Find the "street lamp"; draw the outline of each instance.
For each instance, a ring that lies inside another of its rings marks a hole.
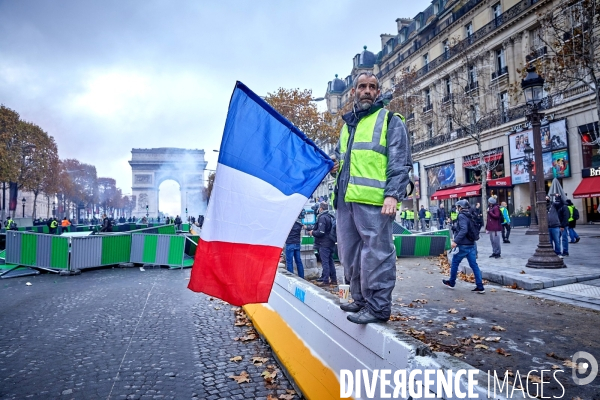
[[[538,210],[539,238],[539,243],[533,256],[529,258],[526,266],[531,268],[546,269],[562,268],[565,267],[563,260],[555,253],[549,239],[548,224],[548,215],[546,211],[546,199],[544,174],[540,128],[543,114],[538,111],[538,107],[540,106],[543,96],[544,79],[537,74],[535,67],[528,67],[526,78],[522,80],[521,85],[527,104],[527,117],[532,126],[534,142],[534,148],[536,171],[536,197],[537,201],[536,208]]]
[[[22,216],[24,219],[25,206],[26,200],[25,196],[22,200]]]
[[[539,230],[537,221],[538,217],[536,213],[535,198],[535,179],[533,174],[534,164],[534,150],[526,140],[524,149],[526,165],[528,171],[529,177],[530,205],[530,223],[529,228],[526,232],[526,235],[539,235]]]
[[[56,215],[55,201],[53,201],[52,204],[52,216],[55,217]]]

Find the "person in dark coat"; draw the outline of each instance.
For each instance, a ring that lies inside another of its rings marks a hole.
[[[314,248],[318,249],[321,260],[323,272],[321,285],[337,285],[337,279],[335,267],[333,259],[333,254],[335,243],[329,236],[332,226],[332,222],[333,216],[328,211],[328,204],[325,202],[321,202],[319,209],[316,226],[312,230],[307,233],[315,237]]]
[[[474,218],[474,213],[470,210],[470,206],[467,200],[459,200],[456,204],[456,208],[458,212],[458,217],[457,222],[453,225],[454,235],[454,239],[451,244],[452,249],[458,248],[458,252],[453,253],[450,275],[450,279],[441,281],[449,288],[454,288],[458,272],[458,268],[461,261],[466,257],[475,277],[476,287],[473,291],[481,294],[485,293],[481,272],[476,261],[476,251],[475,241],[471,240],[468,235],[469,227],[469,220]]]
[[[447,216],[446,211],[443,204],[441,204],[438,210],[439,229],[444,229],[445,223]]]
[[[567,231],[568,227],[569,211],[559,194],[555,194],[554,198],[547,197],[548,221],[549,238],[556,254],[561,258],[569,255],[568,250],[568,233]],[[561,235],[562,237],[562,252],[561,249]]]
[[[490,241],[492,245],[493,252],[490,258],[501,258],[501,246],[500,241],[502,229],[502,215],[499,206],[498,206],[496,198],[490,197],[488,201],[487,222],[486,227],[486,231],[489,233]]]
[[[421,207],[418,214],[419,214],[419,218],[421,226],[421,231],[425,232],[426,222],[425,224],[426,215],[426,211],[423,205],[421,205]]]
[[[303,210],[300,214],[294,224],[286,240],[285,249],[286,267],[289,272],[294,273],[294,260],[295,260],[299,278],[304,278],[304,270],[301,255],[301,232],[303,227],[302,220],[304,214]]]

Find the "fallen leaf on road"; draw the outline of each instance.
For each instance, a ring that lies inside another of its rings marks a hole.
[[[414,308],[414,307],[413,303],[411,303],[407,306],[410,308]]]
[[[448,313],[450,313],[454,314],[458,313],[458,310],[457,310],[453,308],[452,308],[448,310]]]
[[[216,310],[220,310],[221,308],[222,307],[217,307],[219,306],[213,308]]]
[[[499,342],[501,338],[502,337],[488,337],[484,339],[486,340],[484,341],[493,342]]]
[[[275,378],[277,374],[277,371],[273,371],[265,370],[261,375],[266,382],[270,384],[274,382],[273,381]]]
[[[455,357],[459,358],[464,356],[463,355],[462,353],[455,353],[454,356]]]
[[[443,324],[443,327],[450,329],[452,329],[456,327],[451,323],[445,323],[447,324]]]
[[[296,391],[290,391],[293,393],[289,393],[289,389],[287,394],[281,394],[279,397],[279,399],[286,400],[292,400],[294,398],[295,392]]]
[[[511,288],[514,289],[518,289],[518,286],[516,282],[515,283],[514,282],[512,286],[511,284]]]
[[[493,288],[489,291],[492,292],[497,292],[497,290]]]
[[[228,377],[233,379],[239,384],[246,382],[250,382],[249,375],[246,371],[242,371],[238,376],[233,375]]]
[[[485,345],[481,344],[477,344],[476,346],[475,344],[475,349],[487,349],[485,350],[489,349],[489,347]]]
[[[235,362],[242,361],[242,357],[240,356],[236,356],[232,358],[230,358],[230,361]]]
[[[257,366],[261,366],[268,361],[268,358],[256,357],[252,357],[251,362],[255,365]]]
[[[441,331],[437,334],[446,336],[450,336],[453,335],[445,331]]]
[[[414,299],[416,300],[412,300],[416,303],[426,304],[429,302],[425,299]]]
[[[267,396],[267,400],[277,400],[277,396],[276,398],[275,395],[270,394]]]
[[[473,339],[480,339],[480,336],[479,336],[475,334],[474,334],[470,337]]]
[[[494,331],[506,331],[506,329],[498,325],[497,325],[490,328]]]
[[[426,286],[426,288],[432,288],[435,286]]]
[[[525,274],[527,273],[523,270],[519,273],[521,274]]]
[[[554,369],[561,369],[561,367],[557,365],[552,365],[551,368]]]
[[[546,353],[547,356],[553,358],[557,359],[562,360],[562,358],[557,356],[554,352],[550,352],[552,353]]]
[[[456,299],[453,301],[458,302],[463,302],[466,300],[462,299]]]
[[[426,322],[429,323],[429,324],[435,322],[433,320],[430,320]]]
[[[496,351],[497,353],[505,356],[506,357],[511,356],[511,354],[506,352],[504,349],[500,348],[496,349]]]

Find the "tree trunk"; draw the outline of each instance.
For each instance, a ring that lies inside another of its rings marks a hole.
[[[39,194],[39,191],[35,190],[33,191],[34,195],[34,200],[32,214],[32,219],[35,219],[36,217],[36,208],[37,198]]]

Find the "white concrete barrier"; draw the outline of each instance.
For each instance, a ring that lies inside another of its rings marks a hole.
[[[269,343],[278,358],[304,396],[309,399],[340,399],[340,385],[342,377],[348,383],[348,376],[342,376],[342,370],[351,370],[356,385],[356,370],[365,370],[371,380],[376,370],[390,370],[391,374],[386,377],[391,381],[383,385],[390,398],[410,398],[408,386],[404,397],[400,385],[394,382],[394,373],[403,370],[407,379],[412,372],[420,383],[421,396],[425,398],[425,386],[422,373],[427,370],[443,371],[444,375],[451,371],[453,375],[463,370],[466,374],[457,379],[460,393],[468,394],[467,374],[470,369],[472,373],[479,372],[473,378],[479,382],[470,389],[476,396],[459,396],[452,384],[452,396],[437,397],[438,388],[434,374],[433,384],[429,386],[428,397],[449,399],[462,398],[487,398],[487,374],[445,353],[432,353],[425,344],[403,333],[396,332],[386,324],[356,325],[346,319],[348,314],[340,309],[337,298],[294,275],[279,271],[268,304],[249,305],[244,308],[256,327]],[[361,379],[360,385],[352,390],[351,397],[356,399],[367,398],[381,398],[382,379],[377,379],[373,396],[367,395],[365,382]],[[393,395],[397,386],[399,391],[399,397]],[[422,398],[413,394],[412,398]],[[489,398],[504,399],[499,396]]]

